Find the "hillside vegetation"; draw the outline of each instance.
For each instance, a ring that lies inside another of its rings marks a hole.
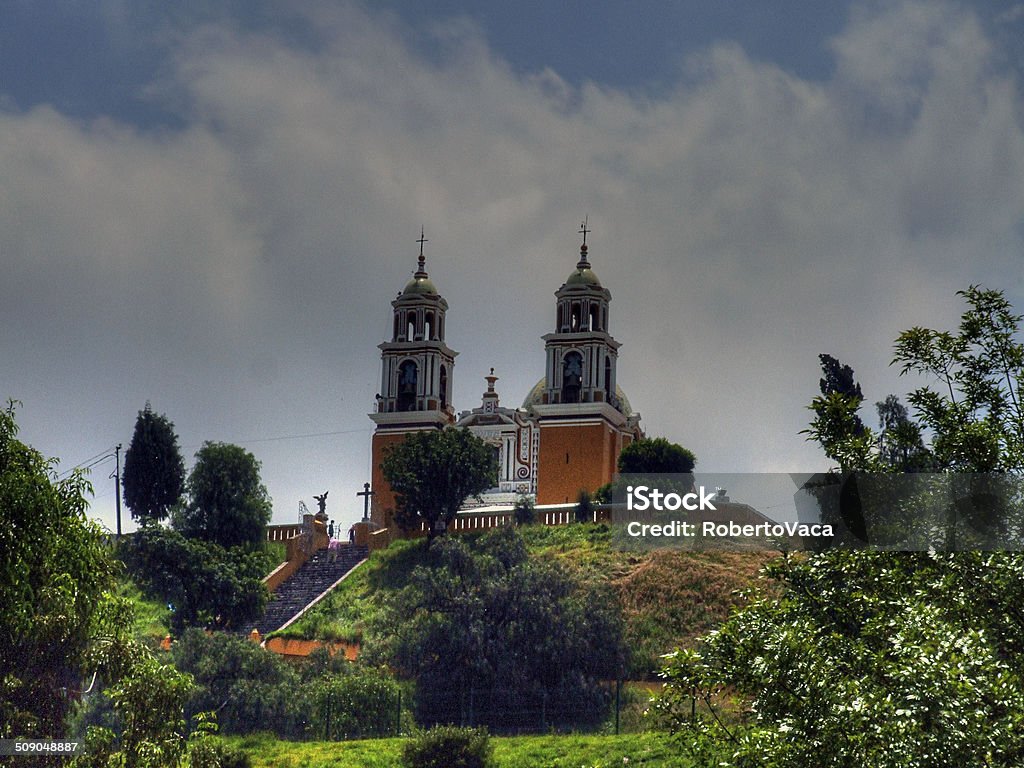
[[[626,624],[626,639],[632,655],[633,677],[646,677],[660,666],[660,656],[676,648],[691,646],[696,638],[719,625],[742,600],[738,592],[756,584],[761,567],[778,553],[766,552],[684,552],[661,550],[649,553],[626,552],[612,547],[608,525],[575,524],[564,526],[530,525],[519,529],[532,557],[551,559],[584,581],[608,583],[619,598]],[[377,552],[306,616],[280,635],[331,641],[363,642],[386,600],[405,585],[414,567],[432,565],[434,557],[423,540],[397,542],[385,551]]]
[[[620,768],[673,766],[677,768],[696,766],[666,734],[633,734],[621,736],[575,734],[507,737],[493,737],[496,768],[580,768]],[[253,768],[391,768],[400,764],[401,751],[406,739],[397,738],[341,742],[287,742],[264,736],[232,738],[229,742],[250,754]]]

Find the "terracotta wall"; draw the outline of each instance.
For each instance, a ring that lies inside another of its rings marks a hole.
[[[612,479],[614,463],[617,459],[618,433],[603,423],[560,426],[542,423],[538,461],[538,481],[537,504],[554,504],[575,502],[581,489],[592,492]]]

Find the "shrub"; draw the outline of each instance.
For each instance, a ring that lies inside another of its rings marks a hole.
[[[534,503],[532,499],[524,495],[519,497],[516,502],[513,511],[514,518],[516,526],[531,524],[535,522],[536,516],[536,512]]]
[[[431,545],[438,562],[434,568],[415,568],[405,589],[397,594],[380,617],[374,636],[379,644],[376,651],[402,678],[417,680],[413,703],[417,721],[422,725],[457,724],[485,725],[493,730],[507,731],[590,728],[602,722],[608,713],[609,695],[602,681],[615,678],[626,663],[620,610],[614,597],[563,572],[555,562],[531,559],[521,536],[513,528],[500,528],[481,537],[473,546],[461,538],[442,539]]]
[[[196,741],[189,750],[189,759],[191,768],[252,768],[251,757],[244,751],[215,738],[204,738]]]
[[[216,710],[221,733],[242,734],[269,729],[281,737],[298,736],[303,732],[302,714],[295,692],[300,689],[298,673],[276,654],[269,653],[248,640],[219,633],[207,634],[199,630],[189,630],[172,646],[172,657],[177,667],[193,676],[197,686],[189,702],[188,711]]]
[[[399,685],[386,671],[350,665],[350,669],[344,673],[323,677],[310,685],[310,733],[328,740],[341,740],[389,736],[395,734],[397,708],[401,700]]]
[[[434,728],[420,733],[404,745],[402,756],[402,765],[406,768],[490,768],[495,765],[493,758],[493,750],[487,730],[444,726]]]
[[[574,517],[576,522],[581,523],[592,522],[593,518],[594,506],[592,498],[588,491],[581,489],[578,494],[577,505],[575,509]]]

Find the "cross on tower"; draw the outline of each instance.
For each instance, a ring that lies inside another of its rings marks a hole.
[[[425,265],[424,248],[424,243],[430,241],[424,237],[424,229],[421,224],[421,237],[417,241],[420,245],[420,249],[418,261],[419,271],[423,273]]]
[[[376,494],[370,490],[370,483],[366,483],[364,483],[364,490],[355,494],[359,497],[363,497],[364,501],[364,512],[363,521],[367,521],[369,518],[369,508],[370,498]]]
[[[579,233],[583,234],[583,245],[586,246],[586,238],[588,233],[592,231],[588,227],[588,216],[587,216],[581,226]]]

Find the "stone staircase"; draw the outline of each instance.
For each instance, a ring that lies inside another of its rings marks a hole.
[[[290,578],[278,587],[269,600],[263,617],[247,628],[247,634],[254,625],[262,637],[282,627],[338,580],[368,556],[368,547],[344,544],[340,547],[336,562],[330,562],[327,549],[318,551]]]

